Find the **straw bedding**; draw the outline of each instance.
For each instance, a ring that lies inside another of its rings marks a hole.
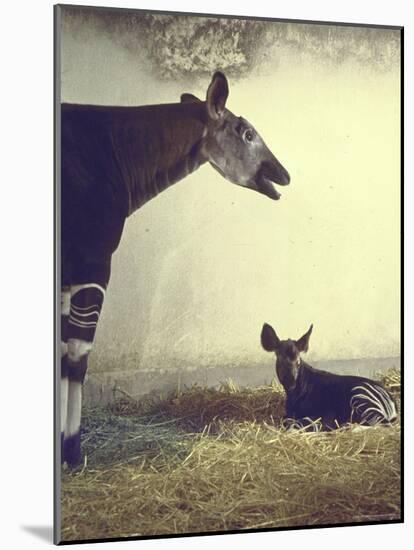
[[[217,389],[194,387],[165,396],[152,396],[139,403],[125,395],[107,409],[85,411],[83,446],[86,455],[85,464],[75,472],[62,471],[62,539],[69,540],[171,534],[390,520],[400,519],[400,423],[388,427],[362,428],[357,426],[328,433],[309,433],[283,430],[278,424],[284,409],[284,392],[277,383],[261,388],[240,389],[230,382]],[[399,371],[390,371],[382,380],[398,400],[400,387]]]

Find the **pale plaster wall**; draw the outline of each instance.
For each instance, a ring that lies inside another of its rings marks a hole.
[[[91,372],[116,370],[213,366],[273,364],[258,343],[263,321],[273,323],[281,337],[298,337],[314,322],[309,360],[399,356],[400,322],[400,136],[399,117],[400,101],[398,52],[394,53],[396,31],[382,31],[375,56],[361,29],[348,28],[354,54],[335,62],[326,58],[326,33],[321,38],[323,48],[306,48],[305,34],[302,50],[287,43],[276,43],[264,61],[243,77],[230,79],[229,109],[249,119],[291,174],[291,186],[281,189],[282,199],[276,203],[261,195],[231,185],[207,165],[143,207],[127,221],[122,243],[114,256],[112,274],[91,359]],[[126,47],[113,34],[80,19],[63,28],[62,65],[62,100],[71,102],[132,105],[177,101],[184,90],[204,97],[209,76],[163,78],[155,76],[145,51]],[[378,54],[388,62],[378,63]]]

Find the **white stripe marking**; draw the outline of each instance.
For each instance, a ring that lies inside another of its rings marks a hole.
[[[79,432],[80,428],[81,418],[82,396],[82,384],[79,382],[69,381],[68,404],[67,423],[65,431],[65,437],[68,437],[74,435]]]
[[[61,347],[61,357],[65,356],[68,352],[68,347],[66,342],[61,341],[60,343]]]
[[[71,304],[71,308],[74,309],[77,314],[78,310],[80,311],[86,311],[92,308],[96,308],[96,306],[97,305],[93,304],[89,306],[84,306],[86,307],[75,305],[76,304]],[[80,314],[79,312],[78,314]]]
[[[93,343],[78,339],[72,338],[68,340],[68,358],[73,362],[77,362],[85,355],[89,353],[93,346]]]
[[[61,315],[69,315],[70,309],[70,300],[71,296],[70,291],[65,289],[64,291],[62,288],[61,295]]]
[[[73,320],[75,319],[71,319],[69,320],[69,324],[71,324],[77,326],[81,328],[91,328],[96,327],[97,323],[97,322],[80,322]]]
[[[73,305],[70,312],[70,316],[72,317],[72,315],[78,317],[88,317],[96,315],[99,319],[99,310],[91,311],[93,312],[84,313],[80,313],[76,311],[72,311],[73,309]]]
[[[99,289],[105,296],[105,289],[101,286],[99,284],[93,283],[88,283],[90,284],[72,285],[71,288],[71,295],[72,297],[78,292],[83,289],[90,288],[95,288]]]
[[[361,419],[360,421],[372,425],[382,421],[383,420],[391,421],[395,419],[397,415],[395,405],[390,397],[382,387],[368,383],[363,384],[365,385],[355,386],[351,391],[361,390],[361,393],[356,393],[352,395],[350,402],[352,413],[356,412],[360,415]]]

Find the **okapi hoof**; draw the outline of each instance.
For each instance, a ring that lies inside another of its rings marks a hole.
[[[68,467],[73,469],[77,467],[81,462],[81,453],[80,436],[80,432],[64,439],[63,448],[62,461],[67,463]]]

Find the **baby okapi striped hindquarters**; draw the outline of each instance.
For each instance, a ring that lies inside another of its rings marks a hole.
[[[276,373],[286,392],[286,417],[283,423],[288,426],[299,427],[310,427],[314,429],[332,429],[348,423],[357,423],[368,426],[391,423],[398,417],[394,400],[379,382],[358,376],[339,375],[316,369],[304,362],[301,357],[301,353],[306,352],[309,346],[309,341],[313,326],[298,340],[280,340],[272,327],[264,323],[261,334],[261,342],[264,349],[269,352],[276,352]]]
[[[138,107],[104,106],[61,104],[61,258],[62,264],[61,401],[62,460],[73,466],[80,462],[80,431],[82,387],[87,368],[87,363],[111,271],[111,258],[120,241],[126,218],[162,191],[208,162],[232,183],[258,192],[276,201],[280,196],[273,184],[288,185],[289,175],[248,121],[231,113],[226,107],[229,91],[226,77],[218,71],[213,77],[204,102],[191,94],[183,94],[179,103]]]

